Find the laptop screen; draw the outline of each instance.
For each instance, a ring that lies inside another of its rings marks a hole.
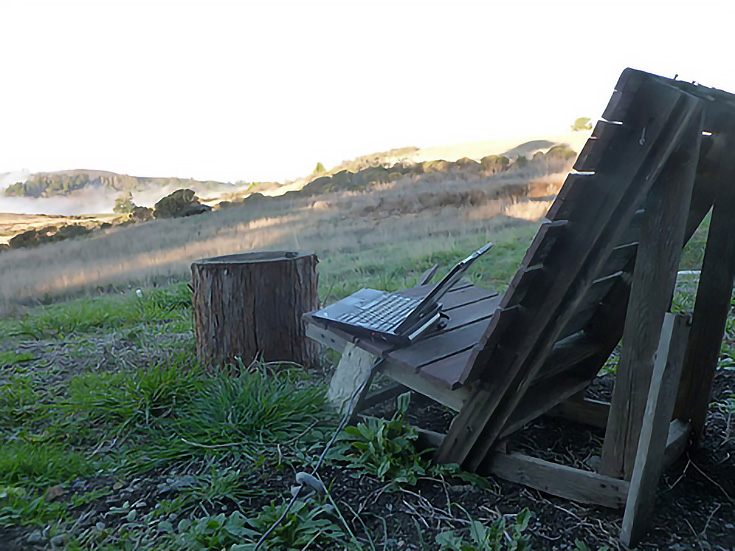
[[[409,327],[418,319],[422,317],[427,310],[431,309],[436,302],[450,289],[459,281],[474,261],[486,252],[493,246],[492,241],[479,249],[466,258],[455,265],[452,269],[432,290],[422,301],[420,305],[406,319],[399,328]]]

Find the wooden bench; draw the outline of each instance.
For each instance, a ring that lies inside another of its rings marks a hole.
[[[501,297],[469,284],[458,285],[444,300],[450,317],[447,327],[402,350],[389,350],[385,345],[321,327],[307,314],[309,336],[345,354],[335,374],[332,396],[338,402],[357,388],[377,356],[385,358],[379,370],[397,383],[390,388],[359,397],[360,407],[409,387],[458,412],[446,435],[435,435],[437,461],[459,463],[465,469],[495,474],[569,499],[611,507],[626,507],[621,537],[628,545],[641,537],[662,469],[682,453],[690,437],[701,434],[735,273],[735,240],[728,238],[735,230],[735,166],[729,155],[735,148],[735,96],[627,69],[621,76],[609,104],[580,155],[506,291]],[[520,454],[505,454],[502,443],[523,425],[548,412],[607,428],[599,472],[580,470]],[[669,313],[681,250],[714,204],[703,270],[693,316]],[[623,338],[611,404],[585,400],[581,394]],[[405,292],[418,296],[429,290],[422,285]]]

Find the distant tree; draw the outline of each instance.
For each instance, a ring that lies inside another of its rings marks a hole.
[[[315,175],[320,174],[326,172],[326,170],[324,166],[321,162],[318,162],[312,174]]]
[[[120,214],[129,214],[133,212],[136,207],[132,200],[132,195],[131,191],[121,195],[116,198],[114,207],[113,208],[113,212]]]
[[[591,130],[592,126],[590,118],[586,117],[581,117],[576,119],[574,123],[570,128],[574,131]]]
[[[192,211],[192,208],[201,205],[193,190],[189,189],[179,189],[155,203],[153,215],[156,219],[165,218],[171,218],[185,216]]]

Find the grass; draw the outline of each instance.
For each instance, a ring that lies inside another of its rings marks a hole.
[[[313,463],[338,420],[325,406],[325,385],[301,370],[282,366],[257,364],[205,374],[197,364],[193,353],[190,291],[185,284],[150,289],[94,297],[30,309],[20,318],[2,320],[0,388],[0,526],[39,526],[69,549],[181,548],[186,549],[216,549],[236,543],[235,549],[250,549],[284,508],[283,492],[296,471]],[[358,286],[374,281],[378,287],[390,288],[409,284],[434,263],[449,265],[490,238],[485,232],[458,238],[447,235],[444,250],[391,248],[393,265],[388,272],[380,264],[386,254],[347,255],[354,264],[330,264],[335,271],[324,270],[321,293],[328,297],[328,286],[350,274]],[[335,544],[344,549],[363,549],[343,523],[332,516],[333,505],[305,498],[289,512],[283,525],[270,536],[265,549],[300,548],[310,541]],[[500,228],[495,236],[518,245],[498,245],[498,276],[480,264],[473,277],[504,278],[517,264],[528,225]],[[170,473],[159,486],[164,494],[144,509],[137,508],[139,500],[118,498],[115,486],[163,472]],[[80,511],[90,511],[107,503],[107,520],[83,528],[74,523]],[[391,464],[419,455],[395,448],[399,438],[372,458],[396,455]],[[405,467],[409,477],[433,473],[431,464],[421,458],[423,471]],[[335,453],[326,462],[334,468],[348,462]],[[48,489],[62,487],[64,498],[47,498]],[[285,479],[271,489],[269,478],[280,472]],[[406,269],[405,254],[418,261],[414,269]],[[79,480],[93,484],[71,490]],[[18,351],[21,344],[33,352]],[[398,419],[392,425],[399,434]]]
[[[139,368],[129,372],[105,373],[88,373],[77,376],[70,383],[68,392],[70,396],[60,406],[67,414],[74,417],[72,422],[74,425],[114,427],[115,432],[142,430],[155,426],[157,422],[174,414],[178,407],[190,401],[201,388],[199,373],[194,369],[187,369],[178,364],[172,363]]]
[[[83,299],[38,308],[23,317],[0,322],[0,328],[12,336],[29,337],[38,340],[51,337],[59,339],[96,330],[118,329],[152,323],[175,323],[178,330],[187,330],[191,328],[191,323],[187,308],[191,303],[191,291],[186,283],[177,283],[163,289],[153,288],[144,292],[140,298],[121,295],[110,295]]]
[[[69,240],[38,248],[6,251],[0,257],[0,314],[17,311],[38,303],[46,304],[66,298],[168,282],[189,278],[190,262],[200,258],[264,249],[299,249],[316,251],[320,259],[339,263],[343,255],[374,254],[376,260],[392,254],[383,245],[396,241],[396,236],[426,252],[446,248],[444,242],[476,236],[491,237],[504,226],[526,222],[516,214],[502,214],[532,187],[552,182],[559,185],[563,179],[562,167],[530,167],[525,169],[490,177],[462,178],[458,176],[424,175],[419,180],[408,178],[376,188],[369,192],[337,192],[315,197],[287,197],[259,204],[256,209],[249,205],[226,209],[204,216],[156,221],[108,230],[85,240]],[[98,326],[113,322],[119,314],[112,313],[104,320],[104,312],[94,312],[94,304],[86,304],[83,317],[97,320]]]
[[[222,372],[206,373],[196,363],[193,344],[190,290],[184,282],[166,286],[135,289],[38,307],[0,323],[0,527],[38,527],[70,549],[250,549],[283,509],[294,474],[312,465],[337,422],[325,406],[325,383],[302,370],[276,365],[235,366]],[[497,245],[472,268],[470,279],[487,287],[501,289],[509,282],[535,232],[537,223],[505,218],[473,219],[460,231],[453,228],[470,220],[474,207],[446,207],[433,225],[432,213],[400,216],[376,226],[373,219],[340,220],[316,216],[315,225],[333,229],[331,241],[308,241],[317,234],[300,231],[315,211],[294,202],[293,230],[282,230],[281,219],[252,216],[245,228],[263,236],[286,231],[278,245],[298,238],[300,247],[322,242],[326,252],[320,265],[320,298],[328,303],[365,286],[392,290],[412,285],[425,270],[438,263],[445,269],[489,240]],[[360,480],[368,478],[392,487],[419,484],[425,478],[462,475],[457,469],[438,470],[412,447],[415,436],[403,420],[406,404],[400,404],[396,415],[389,421],[367,421],[353,428],[327,460],[327,468],[340,473],[348,468]],[[313,539],[333,548],[383,550],[378,529],[366,526],[357,512],[349,520],[363,532],[359,544],[327,498],[302,499],[267,544],[272,549],[301,548]],[[443,524],[443,549],[493,549],[499,534],[522,543],[528,520],[523,514],[512,523],[470,520],[463,531]],[[697,269],[708,225],[703,225],[685,251],[681,269]],[[728,319],[721,370],[735,366],[735,321]],[[691,309],[696,280],[681,279],[675,302],[682,309]],[[731,399],[719,403],[717,412],[732,420]],[[351,212],[358,212],[370,198],[355,194]],[[82,526],[79,517],[100,510],[96,521]],[[65,496],[54,499],[47,491],[61,486]],[[153,485],[144,492],[140,480]]]
[[[3,452],[0,458],[0,485],[14,485],[21,484],[31,487],[42,487],[68,481],[80,476],[92,474],[95,469],[95,463],[82,453],[61,445],[39,440],[31,439],[27,440],[11,440],[3,443]]]

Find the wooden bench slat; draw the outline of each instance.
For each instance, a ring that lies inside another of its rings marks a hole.
[[[588,204],[589,200],[595,200],[598,195],[596,187],[599,181],[594,174],[584,174],[570,173],[567,177],[563,186],[547,213],[546,218],[553,221],[560,220],[569,220],[571,215],[577,207],[578,203]]]

